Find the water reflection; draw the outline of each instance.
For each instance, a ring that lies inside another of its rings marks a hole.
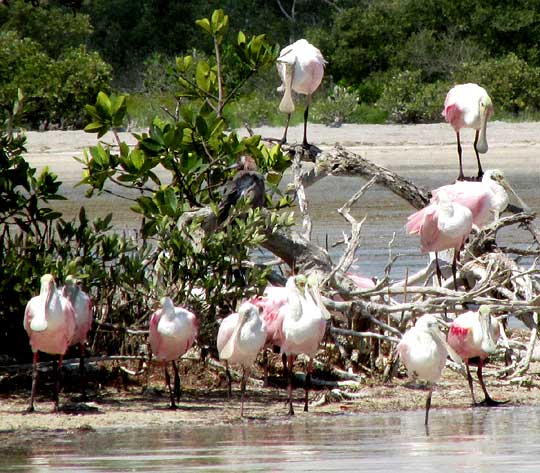
[[[360,414],[325,417],[310,416],[273,423],[250,423],[199,428],[178,427],[158,430],[109,430],[100,432],[42,434],[24,440],[16,449],[1,447],[0,471],[62,472],[171,472],[184,471],[219,472],[223,471],[246,472],[260,471],[273,472],[305,471],[332,472],[364,471],[379,472],[398,471],[431,472],[460,471],[491,472],[538,471],[540,464],[540,407],[506,407],[494,409],[435,409],[430,420],[430,434],[426,435],[423,424],[424,410],[384,414]]]

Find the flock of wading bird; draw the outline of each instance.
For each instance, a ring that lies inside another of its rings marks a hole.
[[[499,170],[483,171],[478,153],[487,153],[486,125],[493,110],[492,102],[485,89],[474,83],[455,85],[448,93],[444,105],[443,115],[455,130],[459,160],[459,173],[455,183],[433,190],[431,203],[408,218],[406,229],[409,233],[419,235],[422,253],[434,253],[437,262],[437,252],[453,249],[452,275],[456,285],[456,266],[465,241],[473,228],[480,228],[493,218],[497,219],[508,203],[508,191],[515,195]],[[313,359],[325,334],[327,324],[331,317],[322,300],[318,279],[298,274],[289,277],[284,287],[268,286],[263,294],[242,303],[237,311],[222,320],[217,336],[217,346],[220,359],[243,366],[240,415],[242,416],[246,381],[250,369],[259,353],[269,347],[279,347],[283,357],[284,374],[288,379],[288,414],[294,414],[292,390],[293,364],[298,353],[309,356],[305,386],[304,410],[307,411]],[[446,338],[439,328],[442,319],[436,314],[424,314],[403,336],[397,345],[396,352],[411,375],[429,383],[430,388],[426,402],[425,421],[427,426],[433,386],[440,378],[448,357],[460,363],[464,360],[473,404],[492,406],[501,403],[490,398],[483,379],[482,369],[487,357],[495,352],[500,328],[498,321],[490,313],[489,306],[484,306],[461,314],[452,321]],[[80,344],[82,356],[87,335],[92,325],[93,309],[91,300],[74,277],[68,276],[62,289],[57,289],[53,275],[42,276],[40,293],[28,302],[23,322],[34,354],[34,364],[29,411],[33,411],[36,390],[38,351],[60,355],[60,365],[69,345]],[[197,338],[198,326],[196,315],[185,308],[175,306],[172,297],[163,297],[160,308],[150,316],[149,340],[154,359],[163,363],[172,409],[180,397],[180,383],[176,361],[189,350]],[[323,79],[325,61],[320,51],[303,38],[283,49],[277,61],[277,67],[282,81],[280,110],[288,114],[286,129],[280,142],[285,143],[290,116],[294,109],[292,91],[308,96],[304,116],[303,148],[309,148],[307,133],[308,114],[311,97]],[[225,190],[218,222],[223,223],[227,209],[241,196],[246,196],[259,207],[264,200],[264,179],[257,172],[252,158],[243,156],[236,175]],[[467,178],[463,173],[460,134],[462,127],[475,129],[474,149],[479,171],[475,177]],[[478,379],[484,394],[484,401],[476,403],[469,365],[470,360],[476,360]],[[372,279],[350,276],[360,288],[374,288]],[[167,367],[170,361],[175,375],[172,387]],[[58,382],[57,380],[53,407],[58,410]],[[437,263],[437,277],[440,285],[442,276]]]

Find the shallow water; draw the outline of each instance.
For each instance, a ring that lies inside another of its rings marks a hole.
[[[303,471],[332,472],[364,471],[377,472],[401,471],[428,472],[511,472],[540,471],[540,407],[507,407],[494,409],[435,409],[431,411],[429,433],[423,427],[423,410],[384,414],[351,414],[320,418],[313,414],[296,419],[275,423],[249,423],[196,428],[179,425],[165,429],[106,430],[101,432],[41,434],[7,450],[0,445],[0,470],[4,472],[25,471],[37,473],[54,472],[167,472],[188,471],[215,472],[227,471],[242,472],[264,471],[271,472],[296,472]]]

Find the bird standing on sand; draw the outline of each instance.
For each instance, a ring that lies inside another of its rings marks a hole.
[[[324,75],[324,67],[326,63],[321,51],[304,39],[300,39],[294,43],[282,49],[277,60],[277,68],[283,84],[277,89],[284,94],[279,106],[280,111],[287,114],[287,122],[281,143],[286,143],[287,139],[287,133],[291,115],[295,109],[294,103],[292,97],[292,91],[301,94],[306,95],[306,106],[304,114],[304,124],[303,147],[308,149],[310,145],[307,140],[307,124],[312,95],[320,85]]]
[[[448,343],[465,362],[469,386],[474,407],[480,405],[495,406],[505,402],[494,401],[488,393],[483,379],[482,370],[484,363],[488,356],[494,354],[496,350],[497,341],[499,337],[499,326],[497,320],[491,315],[489,306],[481,305],[478,311],[468,311],[458,316],[453,322],[450,327],[447,338]],[[485,396],[485,400],[477,404],[474,397],[473,382],[469,367],[470,360],[474,358],[478,358],[477,376]]]
[[[71,302],[60,293],[57,289],[54,278],[51,274],[46,274],[41,277],[41,286],[39,295],[31,298],[26,307],[24,317],[24,327],[30,338],[30,343],[33,353],[33,370],[31,396],[28,412],[34,412],[34,401],[36,390],[38,373],[37,369],[38,351],[59,356],[58,366],[55,362],[56,377],[54,399],[54,411],[58,413],[59,401],[59,373],[62,367],[63,357],[67,350],[75,333],[75,313]]]
[[[465,180],[462,163],[462,149],[460,141],[460,130],[463,128],[470,128],[475,129],[475,133],[474,148],[476,156],[478,168],[477,180],[482,179],[483,173],[479,153],[485,154],[488,149],[486,130],[489,117],[493,114],[493,107],[491,99],[484,88],[473,83],[455,85],[447,94],[442,114],[446,120],[454,129],[456,133],[458,155],[459,159],[459,171],[458,180]]]
[[[304,275],[290,276],[286,282],[287,294],[287,303],[281,307],[280,311],[283,319],[282,326],[283,340],[281,346],[281,353],[287,354],[288,392],[289,415],[295,415],[292,403],[292,391],[293,363],[297,355],[303,353],[309,356],[309,361],[306,375],[304,411],[308,411],[308,397],[313,363],[313,359],[325,334],[327,320],[330,319],[330,315],[322,303],[317,281],[312,282],[310,287],[307,279]]]
[[[181,393],[180,380],[176,360],[186,353],[192,346],[198,334],[198,322],[195,314],[184,308],[180,307],[175,307],[172,299],[168,297],[161,298],[161,307],[151,315],[149,334],[149,340],[153,355],[158,361],[163,362],[166,383],[168,387],[170,398],[170,408],[175,410],[176,404],[175,400],[179,401]],[[169,360],[173,366],[174,376],[174,390],[171,389],[170,376],[166,366]]]
[[[422,253],[435,252],[437,276],[441,285],[442,275],[438,262],[437,253],[447,249],[454,249],[452,268],[454,283],[457,290],[457,260],[464,243],[472,228],[472,213],[467,207],[452,201],[446,193],[442,191],[436,195],[433,203],[409,216],[406,229],[409,234],[419,234]]]
[[[246,383],[249,371],[255,360],[258,354],[265,345],[267,334],[262,318],[260,317],[259,308],[250,302],[244,302],[240,307],[237,313],[233,313],[228,316],[222,321],[218,331],[217,340],[217,346],[220,359],[227,361],[227,371],[229,383],[229,393],[230,391],[230,375],[228,368],[228,363],[237,363],[241,365],[243,370],[241,385],[241,401],[240,416],[243,417],[243,411]]]
[[[428,382],[429,386],[428,395],[426,399],[425,424],[427,426],[434,384],[438,382],[444,369],[449,352],[460,362],[459,358],[449,350],[446,342],[438,327],[438,319],[433,314],[426,314],[417,319],[415,325],[406,332],[397,346],[395,350],[399,353],[402,362],[408,371],[409,375]]]
[[[93,319],[93,304],[89,296],[81,287],[82,282],[73,275],[67,275],[64,286],[62,289],[62,295],[70,301],[74,310],[75,316],[75,332],[73,337],[70,342],[70,345],[79,345],[80,357],[80,362],[79,366],[81,381],[81,391],[82,401],[86,400],[86,390],[85,367],[84,359],[85,353],[85,345],[87,341],[88,334],[91,328]]]

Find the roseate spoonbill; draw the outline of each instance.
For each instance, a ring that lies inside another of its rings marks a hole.
[[[268,369],[267,348],[274,349],[281,346],[283,339],[282,331],[283,313],[279,311],[283,305],[287,303],[287,291],[285,287],[273,286],[266,287],[262,296],[253,297],[250,302],[257,306],[261,312],[261,316],[264,322],[267,334],[263,352],[265,371],[265,385],[268,385]],[[286,367],[286,361],[284,358],[284,367]]]
[[[305,275],[290,276],[286,282],[287,294],[287,304],[283,305],[280,310],[283,318],[282,327],[283,340],[281,346],[281,353],[287,354],[288,392],[289,415],[295,415],[292,403],[292,383],[294,358],[300,353],[304,353],[310,357],[306,375],[304,411],[308,411],[308,397],[311,378],[313,359],[324,336],[327,320],[331,317],[321,301],[317,280],[309,284]],[[304,289],[302,295],[300,288]]]
[[[489,117],[493,114],[493,107],[491,99],[484,88],[473,83],[455,85],[447,94],[442,114],[455,130],[456,134],[460,171],[457,180],[464,180],[462,161],[462,149],[460,141],[460,130],[463,128],[472,128],[476,130],[475,133],[474,148],[476,156],[478,168],[478,179],[482,178],[483,172],[480,160],[479,153],[485,154],[488,149],[486,130]]]
[[[176,360],[188,351],[194,343],[198,333],[198,322],[195,314],[184,308],[180,307],[175,307],[171,297],[163,297],[160,302],[161,307],[151,315],[149,334],[149,340],[153,355],[159,361],[163,363],[164,368],[165,380],[168,387],[170,398],[170,408],[175,410],[176,404],[175,400],[179,401],[181,392],[180,385],[180,380]],[[174,392],[171,388],[170,376],[166,366],[170,360],[174,373]]]
[[[481,305],[478,311],[468,311],[458,316],[451,325],[448,333],[447,342],[465,362],[466,366],[468,381],[473,403],[473,406],[479,405],[494,406],[505,403],[493,400],[488,393],[483,379],[482,368],[487,357],[496,352],[496,346],[499,335],[499,326],[497,320],[491,315],[489,306]],[[469,363],[472,358],[478,358],[477,376],[485,396],[485,399],[480,404],[476,404],[473,387],[473,382],[469,367]]]
[[[279,106],[280,111],[287,114],[287,122],[281,143],[286,143],[287,137],[287,133],[291,115],[295,108],[292,97],[292,91],[301,94],[306,95],[306,106],[304,114],[304,124],[303,147],[307,149],[309,146],[307,139],[307,124],[310,104],[312,95],[319,86],[324,75],[324,67],[326,62],[319,50],[305,39],[301,39],[282,49],[277,60],[277,68],[283,84],[278,88],[278,92],[283,90],[284,94]]]
[[[465,206],[471,210],[473,217],[473,225],[479,228],[483,227],[488,221],[491,213],[498,219],[499,214],[505,209],[508,204],[508,195],[504,187],[499,182],[505,182],[502,172],[498,170],[488,170],[484,175],[481,182],[463,181],[456,181],[454,184],[446,185],[432,191],[433,197],[443,190],[452,200]]]
[[[456,202],[451,201],[449,197],[445,192],[441,191],[427,207],[409,216],[406,226],[407,233],[420,235],[421,249],[422,253],[435,252],[437,273],[440,285],[442,277],[437,258],[437,252],[448,249],[454,249],[452,268],[454,283],[457,290],[457,262],[460,251],[472,227],[472,213],[468,208]]]
[[[448,345],[438,327],[439,322],[436,316],[432,314],[426,314],[417,319],[415,325],[406,332],[397,346],[396,350],[400,357],[410,376],[427,381],[429,388],[428,395],[426,399],[425,426],[428,426],[428,419],[434,384],[437,383],[441,376],[449,353],[459,364],[462,361]]]
[[[55,370],[56,374],[54,401],[54,411],[58,412],[59,396],[59,372],[62,366],[63,357],[67,350],[74,335],[76,323],[74,310],[71,302],[60,293],[57,289],[54,278],[51,274],[46,274],[41,277],[41,286],[39,295],[32,297],[26,306],[24,317],[24,327],[30,338],[30,343],[33,353],[33,370],[31,396],[28,412],[34,412],[34,401],[36,390],[38,373],[37,369],[38,351],[59,356],[59,362]]]
[[[73,337],[70,342],[70,345],[79,345],[80,357],[80,362],[79,367],[82,387],[81,390],[82,400],[86,400],[86,391],[85,368],[84,358],[85,354],[85,345],[87,341],[88,334],[91,328],[93,319],[93,304],[89,296],[82,288],[82,281],[71,274],[66,277],[64,286],[62,290],[62,295],[70,301],[73,307],[75,314],[75,332]]]
[[[237,172],[232,180],[228,182],[225,186],[222,200],[218,208],[218,224],[224,223],[231,209],[241,197],[250,201],[252,207],[256,208],[264,206],[265,200],[265,184],[263,176],[257,172],[257,166],[253,157],[249,155],[243,155],[234,166],[237,170]]]
[[[241,365],[243,370],[241,385],[241,401],[240,416],[243,417],[243,411],[246,383],[250,368],[255,361],[258,354],[265,344],[267,333],[262,318],[260,317],[259,308],[250,302],[245,301],[239,308],[237,313],[231,314],[224,319],[219,328],[217,338],[217,346],[220,359],[224,360],[228,363],[237,363]]]
[[[443,186],[439,188],[432,190],[432,195],[435,196],[441,191],[446,193],[452,201],[458,202],[471,210],[473,217],[473,223],[476,227],[481,228],[488,222],[492,213],[496,221],[507,206],[509,201],[509,194],[511,194],[524,209],[528,209],[527,205],[521,200],[514,190],[506,180],[503,172],[498,169],[490,169],[485,172],[482,178],[481,182],[473,181],[457,181],[453,184]]]

